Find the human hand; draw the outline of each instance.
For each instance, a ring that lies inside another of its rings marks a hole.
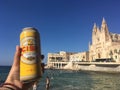
[[[23,85],[21,81],[20,80],[20,60],[21,50],[19,46],[16,46],[16,52],[15,52],[13,64],[7,78],[5,82],[6,83],[10,83],[15,85],[21,89],[23,88]],[[12,88],[16,89],[16,88],[9,85],[7,86],[10,86]]]
[[[7,78],[5,82],[5,83],[4,87],[11,88],[15,90],[28,90],[34,83],[35,82],[26,83],[22,83],[24,82],[20,81],[20,60],[21,50],[19,46],[16,46],[16,52],[15,52],[13,64]],[[42,60],[44,56],[42,54],[41,56]],[[42,65],[42,69],[44,72],[44,68]]]

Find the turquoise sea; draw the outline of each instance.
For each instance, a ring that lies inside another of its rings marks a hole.
[[[111,73],[95,72],[79,71],[60,70],[45,70],[45,72],[43,76],[40,80],[40,83],[39,81],[37,88],[38,86],[37,90],[45,90],[45,80],[46,76],[49,76],[50,78],[51,83],[50,84],[50,90],[120,90],[120,73]],[[5,80],[8,73],[10,69],[11,68],[6,66],[2,67],[0,65],[0,83],[4,82],[4,80]]]

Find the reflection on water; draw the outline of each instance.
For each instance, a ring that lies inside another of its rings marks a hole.
[[[41,80],[41,81],[38,86],[38,90],[45,90],[45,77],[48,76],[50,77],[51,83],[50,90],[120,90],[120,81],[119,74],[104,73],[100,72],[87,72],[79,71],[81,72],[70,71],[54,70],[46,70],[45,74],[44,75]]]

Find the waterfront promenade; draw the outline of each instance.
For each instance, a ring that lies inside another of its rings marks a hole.
[[[97,65],[110,66],[116,66],[120,65],[120,63],[112,62],[50,62],[49,64],[53,65],[52,66],[52,67],[57,68],[62,68],[66,65],[70,63],[72,63],[74,66],[74,64],[81,65]]]
[[[120,72],[120,63],[112,62],[50,62],[49,65],[51,65],[47,68],[61,69],[65,69],[76,70],[81,70],[96,71],[103,71],[108,72],[106,71],[113,72]]]

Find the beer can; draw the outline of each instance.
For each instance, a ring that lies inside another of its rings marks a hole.
[[[41,62],[41,57],[40,59],[41,53],[40,38],[40,36],[38,30],[36,28],[28,27],[29,28],[24,28],[21,33],[20,36],[20,46],[22,50],[21,52],[20,63],[20,80],[24,82],[27,82],[34,81],[40,78],[42,73]]]

